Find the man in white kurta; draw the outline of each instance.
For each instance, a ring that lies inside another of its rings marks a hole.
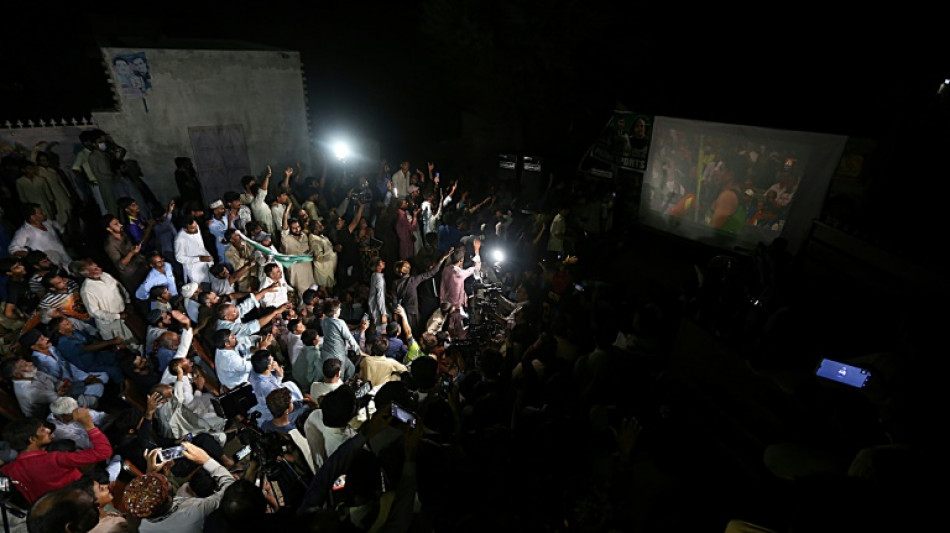
[[[322,234],[324,227],[320,221],[315,221],[313,225],[313,230],[309,236],[311,250],[314,260],[312,263],[313,275],[315,283],[319,286],[331,289],[335,286],[335,272],[338,260],[337,254],[330,239]]]
[[[183,267],[185,282],[210,283],[210,276],[209,271],[212,260],[211,253],[205,248],[203,240],[199,230],[198,222],[192,219],[186,222],[175,238],[175,258]]]
[[[95,263],[91,261],[81,263],[80,271],[85,277],[80,290],[80,295],[89,313],[95,320],[100,335],[104,341],[118,337],[123,339],[127,345],[137,345],[138,341],[125,323],[126,313],[125,308],[130,299],[126,289],[112,276],[104,271]]]
[[[303,233],[299,222],[293,221],[288,223],[288,227],[282,231],[281,244],[283,248],[283,253],[290,255],[311,255],[310,238]],[[315,284],[312,266],[309,261],[291,264],[288,268],[288,282],[299,295]]]
[[[34,204],[33,212],[19,229],[13,235],[8,250],[12,254],[19,257],[23,257],[31,250],[39,250],[45,252],[50,261],[63,269],[67,269],[72,260],[66,250],[59,236],[64,229],[54,221],[49,221],[42,209]]]
[[[283,268],[277,263],[265,266],[265,273],[266,277],[261,281],[261,290],[276,284],[276,289],[263,295],[260,300],[260,306],[265,308],[272,307],[276,308],[283,305],[289,301],[289,291],[290,287],[285,280],[283,276]]]

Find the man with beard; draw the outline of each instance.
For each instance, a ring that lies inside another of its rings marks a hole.
[[[309,237],[303,233],[301,225],[298,220],[288,218],[290,209],[286,208],[283,213],[281,239],[282,253],[290,255],[311,255],[312,251]],[[293,263],[288,268],[288,282],[294,289],[297,295],[301,294],[315,283],[311,261]]]
[[[321,221],[317,220],[311,220],[311,232],[309,236],[311,252],[314,259],[312,266],[314,282],[319,286],[331,291],[336,285],[335,273],[338,260],[337,254],[332,243],[328,237],[323,234],[325,227]]]
[[[200,233],[198,221],[192,216],[186,216],[181,229],[175,239],[175,258],[183,266],[185,282],[210,283],[209,269],[212,262],[212,255],[205,247],[203,239]]]
[[[240,231],[236,230],[229,230],[225,233],[225,237],[229,244],[225,251],[226,263],[230,266],[229,270],[233,273],[242,272],[232,283],[236,284],[235,292],[246,293],[250,292],[251,288],[257,284],[257,266],[254,255],[254,248],[248,244],[242,237]],[[219,294],[223,294],[218,290]]]
[[[33,203],[28,203],[23,206],[27,217],[23,224],[14,234],[8,248],[9,253],[22,258],[31,250],[43,250],[52,262],[63,268],[67,268],[72,259],[66,250],[59,234],[64,230],[54,221],[50,221],[40,205]]]
[[[116,216],[108,214],[103,216],[103,223],[106,233],[104,245],[104,250],[115,267],[121,282],[127,292],[134,293],[138,287],[145,279],[148,269],[145,258],[141,253],[141,245],[134,244],[123,229],[122,225]]]

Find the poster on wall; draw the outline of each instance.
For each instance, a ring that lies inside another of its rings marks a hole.
[[[615,110],[603,131],[594,144],[590,153],[592,157],[601,161],[618,166],[623,169],[641,172],[645,171],[647,166],[647,156],[650,144],[652,120],[652,116],[627,111]]]
[[[149,94],[152,86],[148,63],[145,52],[115,54],[110,60],[114,78],[120,94],[122,98],[135,99],[141,99]]]

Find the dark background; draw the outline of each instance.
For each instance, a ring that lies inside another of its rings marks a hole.
[[[950,71],[940,56],[943,40],[927,13],[824,13],[794,5],[727,10],[663,7],[638,2],[493,0],[414,0],[406,1],[216,4],[195,2],[146,4],[99,2],[7,10],[3,22],[4,73],[0,85],[0,121],[80,117],[114,105],[99,47],[241,48],[274,47],[300,51],[304,64],[313,137],[320,140],[340,131],[380,141],[383,158],[408,158],[417,166],[430,159],[458,172],[494,168],[497,153],[524,153],[545,157],[548,168],[567,178],[615,108],[681,118],[871,138],[880,142],[866,196],[851,225],[883,242],[901,242],[910,250],[925,246],[928,229],[942,224],[942,215],[921,197],[942,198],[949,192],[942,158],[948,147],[948,105],[936,90]]]

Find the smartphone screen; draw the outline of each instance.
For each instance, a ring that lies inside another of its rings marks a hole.
[[[250,445],[246,445],[234,454],[235,460],[239,461],[245,458],[250,453],[251,449]]]
[[[410,427],[415,428],[416,424],[416,418],[414,414],[410,411],[398,405],[398,404],[393,401],[391,411],[393,416],[397,419],[404,423],[408,424]]]
[[[857,388],[864,388],[867,384],[871,376],[870,370],[824,358],[819,364],[815,372],[816,376]]]
[[[162,449],[159,453],[159,460],[163,462],[174,459],[181,458],[183,455],[184,446],[175,446],[168,448]]]

